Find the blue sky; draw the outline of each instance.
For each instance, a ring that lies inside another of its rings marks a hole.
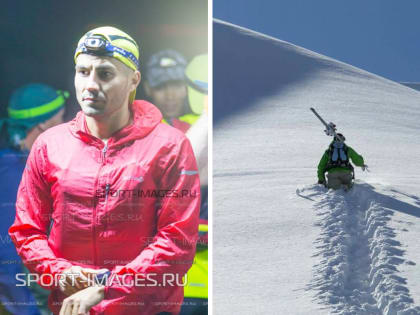
[[[292,43],[339,60],[395,81],[401,81],[420,82],[420,0],[406,0],[402,1],[392,0],[294,0],[213,0],[213,17],[258,31]]]

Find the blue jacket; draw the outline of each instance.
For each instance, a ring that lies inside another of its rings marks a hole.
[[[11,314],[34,315],[39,315],[38,307],[36,306],[36,302],[29,288],[25,286],[16,286],[18,282],[15,277],[17,273],[23,273],[21,258],[17,255],[15,247],[8,233],[8,229],[13,223],[15,216],[15,207],[17,191],[26,162],[28,153],[10,149],[1,149],[0,152],[0,250],[0,302]]]

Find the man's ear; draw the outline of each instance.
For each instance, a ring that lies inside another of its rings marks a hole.
[[[133,73],[132,80],[131,78],[134,89],[133,90],[137,88],[141,81],[141,73],[137,70]]]
[[[146,96],[150,98],[151,96],[151,88],[148,82],[149,81],[145,81],[143,85],[145,93],[146,93]]]

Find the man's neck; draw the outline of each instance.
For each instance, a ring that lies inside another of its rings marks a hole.
[[[113,113],[109,116],[99,118],[86,116],[86,123],[89,130],[92,135],[102,140],[107,140],[117,131],[132,123],[133,119],[131,116],[131,111],[126,107],[122,112],[118,111]]]

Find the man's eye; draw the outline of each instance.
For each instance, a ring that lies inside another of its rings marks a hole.
[[[81,69],[77,71],[79,72],[78,73],[82,75],[88,75],[88,71],[86,70]]]
[[[185,85],[185,83],[181,81],[179,82],[174,83],[174,87],[178,89],[183,88]]]
[[[111,78],[113,74],[112,72],[108,71],[104,71],[100,73],[100,76],[105,79]]]

